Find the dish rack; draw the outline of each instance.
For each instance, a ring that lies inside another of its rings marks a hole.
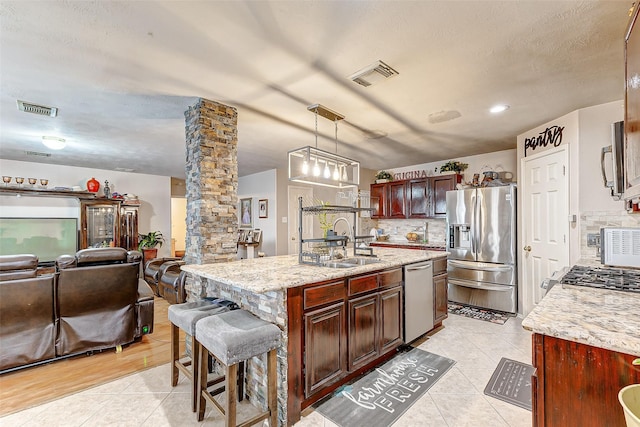
[[[369,247],[358,247],[358,243],[374,237],[370,235],[356,236],[356,215],[361,212],[371,212],[372,208],[361,208],[350,206],[328,205],[323,204],[317,205],[303,206],[303,198],[299,196],[299,217],[298,226],[299,248],[299,263],[304,264],[321,265],[325,262],[331,260],[334,251],[338,248],[342,248],[346,254],[349,241],[349,236],[327,235],[326,237],[305,239],[302,238],[302,231],[303,215],[336,214],[353,214],[352,228],[353,242],[353,255],[373,256],[373,248]],[[310,250],[304,250],[304,244],[312,245]]]

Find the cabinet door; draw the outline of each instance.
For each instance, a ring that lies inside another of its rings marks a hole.
[[[461,181],[461,175],[456,174],[454,175],[436,176],[430,178],[430,194],[431,198],[430,209],[430,217],[446,217],[446,192],[456,188],[456,184]]]
[[[122,206],[120,210],[120,242],[119,246],[128,250],[138,250],[138,207],[132,206]]]
[[[345,306],[344,301],[331,306],[304,314],[305,336],[305,393],[306,397],[340,379],[346,371],[347,365],[345,318]]]
[[[402,286],[398,286],[379,293],[381,317],[380,320],[381,336],[380,354],[384,354],[389,351],[394,349],[402,343],[403,331],[403,297]]]
[[[83,201],[81,204],[81,235],[80,248],[120,246],[119,219],[119,212],[120,202],[105,200],[103,201]]]
[[[388,188],[387,184],[383,183],[384,184],[371,184],[370,189],[371,204],[370,205],[373,210],[371,214],[371,218],[385,218],[387,215],[387,205],[388,201],[387,194]]]
[[[426,179],[418,179],[409,181],[407,185],[407,207],[408,211],[407,213],[409,218],[425,218],[430,215],[429,204],[429,179],[425,178]]]
[[[442,274],[433,277],[434,295],[434,325],[436,325],[448,317],[448,285],[447,274]]]
[[[348,319],[349,332],[348,337],[349,359],[349,370],[352,371],[372,360],[376,358],[379,353],[379,341],[378,312],[379,308],[378,299],[378,293],[369,295],[351,300],[348,303],[349,310]]]
[[[393,218],[406,218],[406,202],[405,198],[406,182],[402,181],[403,182],[394,182],[388,183],[389,191],[389,212],[388,217]]]

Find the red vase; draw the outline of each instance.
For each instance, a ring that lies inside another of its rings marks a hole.
[[[100,187],[100,183],[93,177],[91,179],[87,181],[87,188],[89,192],[97,193]]]

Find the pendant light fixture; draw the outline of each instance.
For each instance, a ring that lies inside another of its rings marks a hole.
[[[315,114],[315,147],[307,146],[288,152],[288,172],[289,180],[311,184],[339,188],[359,185],[359,175],[360,165],[357,161],[338,155],[338,143],[337,134],[338,122],[345,117],[319,104],[310,105],[307,109]],[[318,115],[334,122],[335,132],[335,154],[318,148]],[[309,167],[313,161],[313,168]]]

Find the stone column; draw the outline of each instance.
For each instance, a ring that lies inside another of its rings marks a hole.
[[[237,198],[238,178],[237,155],[237,109],[222,104],[201,98],[185,112],[186,131],[186,187],[187,205],[185,262],[192,264],[201,264],[230,261],[236,259],[237,241]]]

